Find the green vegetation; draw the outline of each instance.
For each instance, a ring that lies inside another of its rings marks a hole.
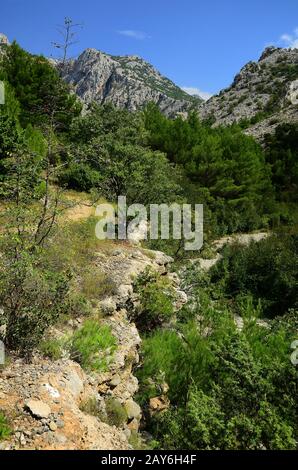
[[[138,399],[143,408],[144,425],[153,437],[152,447],[170,449],[292,449],[297,447],[297,371],[290,360],[291,342],[297,338],[297,135],[297,125],[280,125],[273,136],[266,136],[264,149],[241,131],[248,123],[213,129],[214,116],[201,123],[194,111],[184,120],[180,117],[168,119],[151,103],[141,112],[131,113],[106,105],[91,105],[87,113],[81,115],[78,101],[45,58],[28,54],[15,43],[6,48],[0,63],[0,79],[5,81],[6,103],[0,107],[0,253],[0,290],[1,322],[3,339],[8,352],[29,359],[36,349],[54,361],[67,353],[88,371],[107,371],[117,345],[111,331],[94,312],[99,300],[114,293],[116,286],[95,262],[96,252],[108,257],[113,242],[98,241],[95,236],[95,218],[67,220],[64,212],[76,206],[76,198],[83,200],[116,202],[118,195],[127,195],[127,203],[204,203],[205,246],[201,256],[213,256],[211,241],[222,235],[268,228],[272,235],[265,240],[246,246],[230,246],[223,249],[219,263],[206,273],[187,260],[199,254],[183,252],[183,241],[165,240],[151,242],[151,247],[170,252],[181,267],[182,287],[190,299],[179,312],[175,311],[176,296],[165,276],[147,271],[135,281],[135,291],[139,297],[139,307],[128,312],[143,336],[140,367],[136,371],[140,384]],[[106,403],[106,417],[94,398],[83,404],[81,409],[120,427],[128,418],[120,402],[110,398]],[[82,326],[58,340],[52,337],[50,327],[57,324],[67,328],[67,320],[83,316]],[[163,413],[149,413],[149,400],[165,393],[171,404]],[[283,89],[278,79],[272,82],[272,98],[264,112],[270,114],[276,109]],[[0,412],[0,439],[8,438],[10,430],[7,419]],[[287,77],[295,77],[296,69],[286,68]],[[274,74],[284,73],[284,64],[280,63]],[[264,118],[264,114],[258,113],[249,124]],[[137,437],[133,435],[132,442],[138,447]],[[237,329],[235,319],[243,325]]]
[[[168,281],[157,273],[147,270],[138,277],[135,283],[135,291],[139,294],[140,300],[140,304],[133,316],[135,323],[140,331],[149,331],[165,323],[170,321],[174,314],[173,303],[175,296],[174,290],[173,289]]]
[[[25,51],[15,42],[7,48],[7,52],[3,57],[3,62],[0,73],[0,78],[8,82],[13,89],[20,108],[20,120],[22,124],[26,126],[27,124],[38,125],[42,122],[46,123],[53,119],[59,126],[59,130],[66,130],[73,116],[80,114],[81,107],[75,96],[70,94],[68,88],[61,80],[57,71],[49,63],[47,59],[41,56],[33,56]]]
[[[271,166],[272,176],[272,181],[276,189],[278,199],[288,202],[298,202],[298,124],[285,124],[277,127],[275,134],[266,136],[265,142],[266,148],[266,159]]]
[[[210,209],[212,219],[207,221],[207,227],[216,235],[237,231],[253,230],[269,222],[274,211],[273,190],[270,180],[270,172],[261,149],[251,137],[245,136],[237,126],[213,129],[201,123],[195,114],[190,114],[188,119],[184,121],[180,118],[169,120],[161,115],[156,106],[152,105],[145,112],[145,124],[150,133],[149,141],[151,146],[166,153],[170,161],[179,165],[183,169],[184,179],[182,183],[187,199],[192,202],[201,201],[204,205],[207,213]]]
[[[284,233],[277,233],[268,238],[257,243],[253,243],[245,249],[239,245],[228,247],[224,250],[223,257],[213,270],[211,278],[213,281],[219,283],[226,293],[235,297],[239,295],[251,295],[253,299],[260,303],[264,316],[268,317],[284,315],[289,309],[298,307],[298,288],[297,279],[298,251],[297,234],[293,235],[289,235]]]
[[[111,397],[105,400],[105,406],[107,418],[107,423],[114,426],[121,427],[127,420],[127,414],[125,409],[121,403],[116,399],[112,397]]]
[[[98,418],[102,421],[112,426],[122,427],[125,422],[127,422],[127,413],[124,407],[116,398],[110,397],[106,399],[104,403],[104,408],[99,402],[96,397],[92,397],[81,404],[80,408],[82,411]]]
[[[1,410],[0,412],[0,441],[3,440],[7,439],[11,434],[12,431],[10,427],[7,419],[5,415]]]
[[[90,397],[90,398],[83,402],[80,406],[80,410],[92,416],[93,416],[97,417],[103,421],[103,413],[101,408],[99,402],[96,397]]]
[[[44,356],[49,358],[52,360],[57,360],[61,358],[62,356],[62,341],[54,338],[52,339],[43,339],[39,345],[39,349]]]
[[[70,345],[71,357],[82,365],[82,367],[88,370],[105,371],[109,363],[112,359],[112,355],[116,348],[116,340],[112,335],[109,327],[105,325],[100,325],[99,321],[95,319],[89,319],[84,322],[82,327],[74,333],[70,340]]]
[[[297,293],[291,297],[291,289],[297,289],[297,261],[296,265],[296,284],[289,287],[289,295],[279,312],[279,316],[267,327],[257,324],[257,318],[264,315],[272,317],[277,314],[277,302],[284,301],[281,297],[271,300],[276,294],[275,289],[266,291],[266,277],[265,264],[276,249],[276,244],[286,242],[270,238],[259,245],[254,244],[246,248],[232,247],[225,250],[221,264],[213,268],[210,274],[199,274],[193,265],[185,274],[185,288],[189,288],[190,302],[180,311],[174,329],[157,329],[143,339],[142,354],[142,367],[137,371],[140,384],[138,399],[145,412],[147,427],[157,441],[156,448],[175,449],[179,448],[192,449],[296,449],[297,430],[296,411],[295,412],[297,372],[290,360],[290,345],[296,336],[297,326]],[[168,396],[171,404],[165,412],[151,416],[147,411],[150,398],[158,396],[164,388],[164,382],[169,386]],[[233,255],[234,262],[246,268],[248,260],[253,267],[253,255],[256,259],[256,249],[266,253],[263,267],[256,266],[254,277],[234,272],[235,265],[227,265]],[[287,272],[281,259],[280,265],[275,259],[276,289],[283,288],[282,278]],[[246,284],[242,291],[235,291],[230,279],[238,281],[238,277]],[[241,315],[245,326],[241,331],[236,328],[233,315]],[[284,250],[284,257],[297,252],[295,246],[290,243]],[[260,298],[261,292],[271,299]],[[291,286],[293,272],[288,278]],[[248,289],[252,280],[254,288]]]
[[[48,327],[56,322],[65,310],[67,301],[69,279],[67,274],[62,274],[48,270],[40,266],[38,257],[31,257],[23,255],[14,260],[7,256],[1,258],[0,302],[4,309],[4,323],[6,323],[6,330],[5,341],[8,348],[21,354],[26,354],[31,352],[39,343]]]

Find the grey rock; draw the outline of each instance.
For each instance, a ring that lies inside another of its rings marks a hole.
[[[73,370],[67,375],[66,381],[66,385],[70,390],[74,397],[78,397],[83,391],[84,387],[84,385],[81,379],[77,373]]]
[[[140,406],[133,400],[131,399],[126,401],[124,406],[127,413],[128,419],[131,420],[135,418],[137,420],[141,418],[141,410]]]
[[[44,418],[48,418],[51,413],[51,408],[45,403],[41,401],[35,400],[28,400],[25,404],[25,408],[29,410],[32,414],[35,417],[40,419]]]
[[[99,303],[99,306],[101,310],[104,315],[112,315],[116,309],[117,308],[116,303],[112,298],[108,298],[103,300]]]
[[[119,375],[117,374],[115,375],[114,375],[110,381],[110,385],[113,387],[114,387],[118,386],[121,382],[121,379]]]

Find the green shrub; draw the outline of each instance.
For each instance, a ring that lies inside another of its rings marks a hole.
[[[99,402],[96,397],[92,397],[87,400],[81,404],[80,409],[85,413],[89,414],[98,418],[102,421],[112,426],[112,425],[120,427],[127,421],[127,415],[126,411],[124,407],[116,398],[110,397],[105,400],[105,410],[104,412]]]
[[[105,402],[107,418],[107,423],[110,425],[114,425],[118,427],[121,427],[127,420],[127,413],[124,407],[123,406],[117,399],[111,397],[107,399],[106,398]]]
[[[89,399],[83,402],[80,406],[80,410],[87,414],[97,417],[102,421],[104,421],[105,417],[101,408],[99,402],[96,397],[90,397]]]
[[[11,435],[12,431],[9,425],[8,420],[3,412],[0,411],[0,441],[3,440],[7,439]]]
[[[90,319],[85,321],[81,329],[77,330],[72,337],[69,344],[72,359],[76,360],[78,362],[87,370],[105,371],[114,351],[116,348],[116,341],[111,332],[110,328],[105,325],[100,325],[99,321],[94,319]]]
[[[134,450],[147,450],[148,448],[148,444],[147,446],[143,440],[142,440],[141,436],[136,430],[132,430],[131,433],[131,434],[128,440],[129,444],[131,445]]]
[[[101,177],[98,171],[91,169],[87,164],[79,163],[73,163],[66,169],[60,173],[59,178],[59,182],[62,186],[66,186],[67,188],[72,189],[79,191],[89,191],[93,188],[98,187],[101,180]]]
[[[57,339],[45,339],[40,343],[39,348],[43,355],[51,359],[52,360],[57,360],[61,358],[62,356],[62,341]]]
[[[160,446],[166,449],[219,449],[226,450],[262,449],[295,449],[295,429],[297,425],[295,418],[295,368],[291,365],[288,357],[279,356],[279,348],[273,353],[273,345],[268,348],[263,337],[269,333],[263,332],[262,351],[258,351],[255,340],[253,347],[242,333],[234,333],[225,337],[222,345],[208,341],[208,347],[214,349],[216,360],[209,365],[211,381],[204,380],[199,387],[198,375],[190,374],[190,380],[186,383],[188,392],[182,402],[176,398],[172,397],[172,404],[166,412],[155,416],[150,423],[150,430],[160,442]],[[288,384],[284,382],[288,376]],[[277,362],[274,356],[278,356]]]
[[[23,355],[30,355],[34,349],[38,346],[47,328],[55,323],[65,311],[67,302],[67,297],[69,286],[69,275],[66,273],[59,273],[44,269],[40,265],[40,261],[38,257],[24,253],[19,259],[12,261],[1,256],[1,263],[0,270],[3,274],[0,281],[0,302],[3,307],[7,326],[6,331],[5,342],[9,350],[15,351]]]
[[[297,305],[298,293],[297,281],[298,273],[298,267],[297,235],[288,235],[279,233],[257,243],[252,243],[247,247],[233,245],[235,246],[226,247],[223,253],[223,258],[212,270],[211,280],[224,283],[224,290],[228,296],[236,296],[239,294],[249,294],[253,296],[255,307],[260,300],[264,315],[271,318],[276,316],[283,315],[288,309],[293,308]]]
[[[157,327],[170,320],[174,314],[174,302],[175,298],[174,291],[168,280],[157,273],[151,272],[147,270],[136,279],[135,284],[135,291],[139,294],[140,300],[140,305],[134,313],[134,320],[141,331],[149,331]]]

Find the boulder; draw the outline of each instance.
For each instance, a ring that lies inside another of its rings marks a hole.
[[[131,399],[126,401],[124,406],[127,413],[128,419],[131,420],[135,419],[140,420],[141,416],[141,410],[140,406],[133,400]]]
[[[121,382],[121,379],[119,375],[117,374],[116,374],[111,378],[110,383],[110,384],[113,388],[114,387],[118,386]]]
[[[41,418],[47,419],[51,413],[51,408],[47,404],[43,402],[38,400],[34,400],[30,399],[25,404],[25,408],[29,410],[33,416],[39,419],[43,419]]]
[[[83,391],[84,389],[84,383],[75,370],[70,370],[67,374],[65,380],[67,388],[69,389],[73,396],[77,398]]]
[[[165,411],[165,410],[169,408],[170,403],[168,398],[166,396],[162,395],[162,396],[151,398],[149,404],[151,416],[157,412]]]
[[[99,306],[101,310],[104,315],[112,315],[117,308],[116,303],[112,298],[108,298],[103,300],[99,303]]]

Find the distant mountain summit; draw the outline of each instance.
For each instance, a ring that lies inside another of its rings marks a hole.
[[[149,102],[155,102],[164,113],[169,116],[175,115],[179,112],[186,112],[202,102],[201,98],[189,95],[170,80],[162,75],[150,64],[138,56],[113,56],[94,49],[87,49],[75,60],[70,60],[64,65],[57,63],[65,81],[72,85],[75,91],[86,105],[94,101],[100,103],[110,102],[119,107],[134,111],[141,108]]]
[[[248,133],[258,138],[267,133],[272,133],[279,123],[298,121],[298,49],[287,49],[268,47],[263,52],[258,62],[250,62],[244,66],[236,76],[231,86],[217,94],[199,107],[200,118],[213,120],[215,125],[228,125],[234,122],[241,123]]]

